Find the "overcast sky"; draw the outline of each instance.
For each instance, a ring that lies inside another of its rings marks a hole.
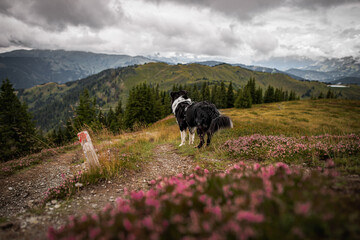
[[[275,57],[297,56],[314,58],[319,57],[331,57],[360,56],[360,0],[163,0],[17,0],[0,0],[0,52],[23,48],[76,50],[119,54],[173,57],[184,57],[196,60],[211,59],[248,64]]]

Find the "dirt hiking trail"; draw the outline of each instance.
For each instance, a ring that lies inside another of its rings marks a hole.
[[[124,196],[124,190],[126,187],[129,191],[140,190],[146,190],[150,188],[148,182],[160,176],[169,176],[176,175],[180,173],[190,173],[194,167],[194,161],[189,157],[183,157],[176,153],[176,149],[171,144],[163,144],[157,146],[153,151],[153,158],[149,162],[145,163],[140,172],[135,172],[127,173],[110,181],[104,181],[99,184],[87,186],[74,195],[70,200],[54,200],[46,204],[45,208],[38,208],[37,206],[44,197],[44,195],[48,188],[57,186],[62,183],[62,174],[69,175],[81,170],[82,167],[78,160],[82,157],[82,151],[78,150],[55,156],[47,161],[0,180],[0,215],[2,219],[7,219],[5,223],[0,224],[0,240],[4,239],[46,239],[47,230],[50,225],[58,227],[64,224],[69,215],[78,216],[87,213],[96,212],[102,209],[108,204],[114,204],[116,198]]]

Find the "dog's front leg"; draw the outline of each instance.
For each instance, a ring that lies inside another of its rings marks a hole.
[[[183,146],[185,144],[186,134],[186,129],[181,131],[180,130],[181,138],[181,144],[178,146]]]

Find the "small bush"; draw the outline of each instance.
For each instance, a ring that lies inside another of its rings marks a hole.
[[[62,184],[56,187],[49,188],[45,193],[45,195],[42,201],[44,203],[45,203],[53,199],[61,199],[68,198],[74,194],[78,189],[84,185],[81,183],[82,173],[80,170],[75,176],[65,177],[64,173],[62,176],[63,180]]]

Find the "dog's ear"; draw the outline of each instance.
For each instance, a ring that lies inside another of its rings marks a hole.
[[[185,90],[181,90],[180,93],[182,96],[186,96],[187,98],[187,93],[189,93]]]
[[[171,92],[170,95],[173,99],[173,96],[174,98],[175,92]]]

